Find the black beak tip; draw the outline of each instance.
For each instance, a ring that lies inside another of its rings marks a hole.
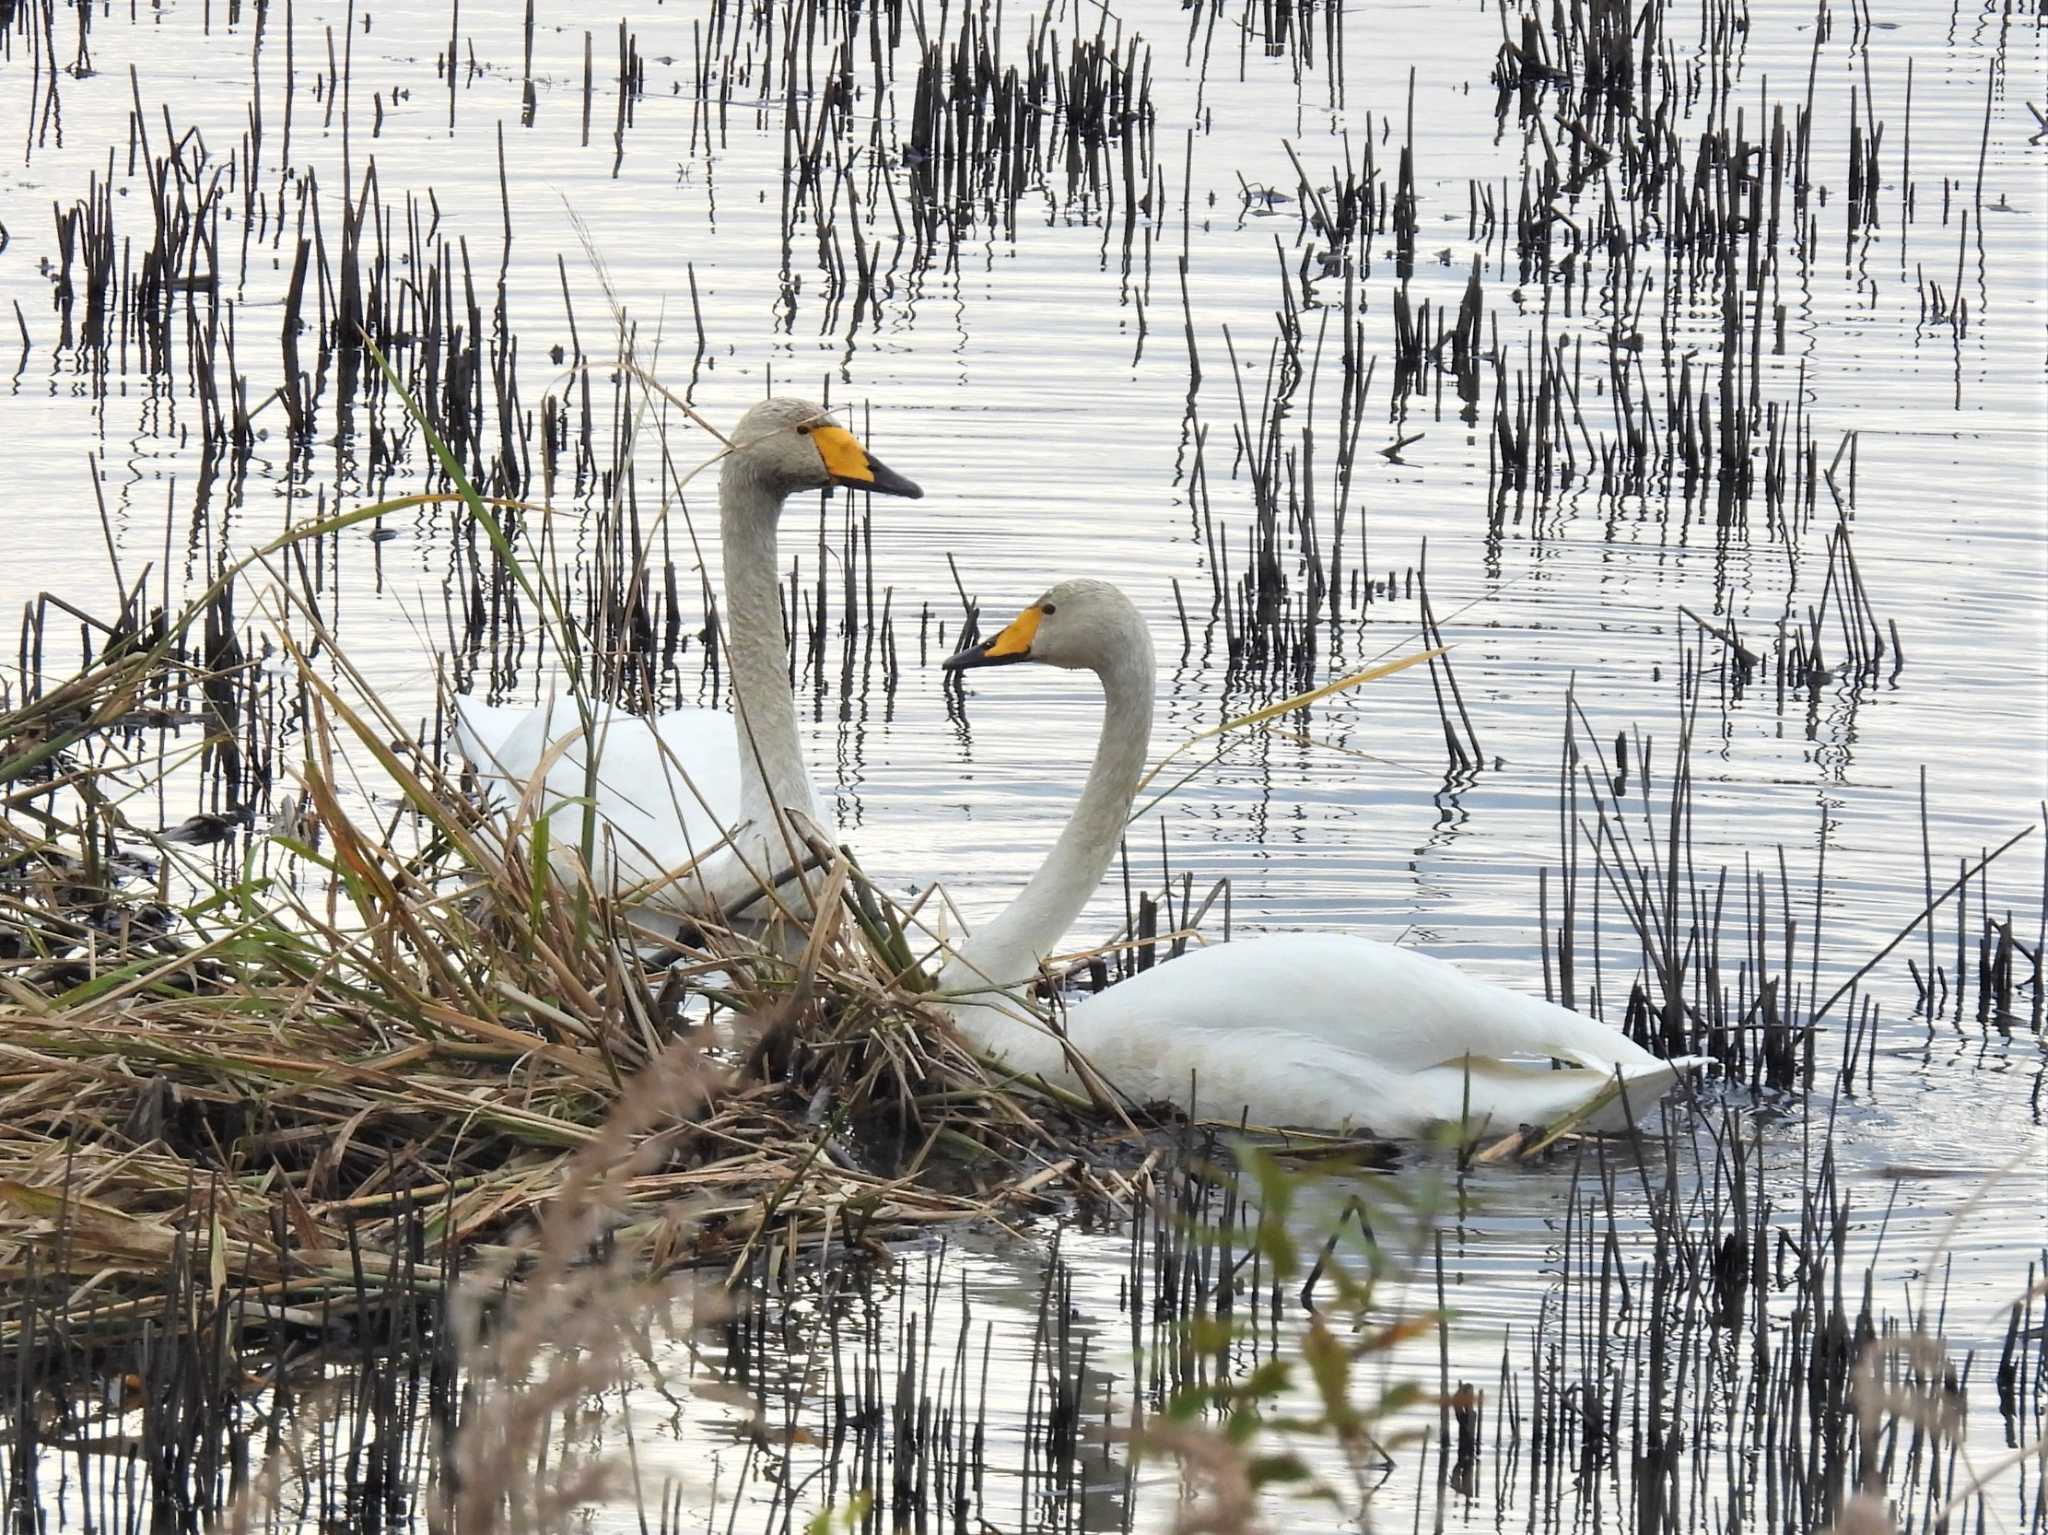
[[[921,486],[877,461],[870,459],[868,465],[872,478],[864,487],[874,493],[894,496],[906,499],[921,499],[924,494]]]
[[[1030,651],[1026,649],[995,656],[989,654],[1000,635],[954,654],[942,663],[942,670],[950,672],[962,670],[1004,666],[1025,662],[1031,659]]]

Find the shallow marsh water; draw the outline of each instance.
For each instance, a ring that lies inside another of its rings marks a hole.
[[[1489,83],[1509,20],[1481,5],[1347,10],[1340,94],[1327,57],[1237,44],[1259,13],[1226,6],[1208,64],[1177,7],[1113,12],[1149,42],[1157,196],[1135,217],[1099,198],[1028,194],[1011,235],[982,225],[927,265],[895,261],[870,310],[828,291],[808,224],[783,267],[784,91],[751,74],[705,114],[694,89],[713,17],[673,4],[624,11],[644,77],[615,144],[614,20],[597,27],[595,113],[584,130],[585,21],[536,10],[531,122],[523,121],[522,10],[176,4],[92,8],[87,68],[72,70],[78,23],[13,12],[12,54],[0,66],[0,373],[16,304],[28,339],[0,394],[12,555],[0,569],[0,612],[47,591],[104,611],[112,581],[89,476],[96,471],[125,577],[192,591],[221,551],[243,551],[317,499],[362,501],[424,483],[416,441],[372,477],[364,444],[323,415],[308,446],[292,444],[278,403],[259,411],[245,478],[205,476],[190,378],[112,368],[101,391],[80,348],[60,349],[52,216],[111,173],[118,238],[148,243],[149,193],[130,151],[131,80],[163,141],[194,130],[214,175],[264,102],[266,156],[251,183],[275,207],[317,173],[327,239],[372,156],[384,199],[433,190],[442,234],[466,239],[480,289],[495,283],[502,242],[497,136],[505,143],[507,320],[526,408],[565,386],[562,258],[584,350],[602,357],[610,324],[574,209],[658,372],[723,426],[775,382],[863,410],[869,444],[929,495],[872,509],[875,581],[891,589],[902,682],[886,693],[871,666],[803,680],[808,755],[866,865],[897,889],[940,878],[971,919],[995,910],[1055,835],[1092,750],[1098,700],[1070,675],[1004,672],[951,708],[936,667],[961,619],[952,574],[996,618],[1066,574],[1112,574],[1149,614],[1161,659],[1160,747],[1295,688],[1298,679],[1229,666],[1191,464],[1189,343],[1180,335],[1184,255],[1208,506],[1239,574],[1252,498],[1231,434],[1265,394],[1276,319],[1305,242],[1289,142],[1315,179],[1372,135],[1384,173],[1413,125],[1418,221],[1409,298],[1454,314],[1478,259],[1492,344],[1513,359],[1539,336],[1584,360],[1586,428],[1602,434],[1610,339],[1642,326],[1649,372],[1719,355],[1722,308],[1651,293],[1647,309],[1524,271],[1510,232],[1473,230],[1473,187],[1511,203],[1540,142]],[[1755,507],[1736,531],[1718,530],[1712,486],[1605,495],[1591,482],[1497,500],[1492,383],[1469,424],[1441,386],[1393,404],[1393,241],[1369,240],[1362,351],[1379,357],[1351,487],[1344,565],[1403,576],[1381,600],[1324,615],[1315,681],[1419,637],[1408,570],[1423,560],[1485,766],[1447,773],[1439,711],[1420,670],[1319,707],[1307,743],[1251,736],[1133,831],[1133,875],[1154,880],[1161,852],[1200,887],[1228,875],[1233,932],[1328,927],[1414,944],[1531,991],[1544,988],[1536,878],[1561,858],[1556,778],[1568,686],[1599,741],[1638,728],[1652,739],[1661,808],[1686,655],[1707,668],[1693,741],[1695,862],[1704,870],[1786,860],[1822,996],[1907,925],[1924,902],[1918,772],[1927,769],[1934,882],[2041,817],[2048,777],[2048,555],[2042,334],[2048,323],[2048,195],[2030,98],[2048,60],[2039,17],[1936,7],[1834,12],[1767,3],[1747,10],[1731,103],[1812,98],[1813,230],[1775,280],[1756,388],[1807,422],[1820,466],[1835,463],[1862,580],[1904,655],[1781,693],[1767,672],[1739,687],[1681,606],[1763,648],[1821,602],[1832,494],[1789,536]],[[1767,1163],[1795,1202],[1802,1144],[1828,1116],[1882,1290],[1897,1294],[1944,1239],[1950,1344],[1993,1354],[2043,1248],[2042,1041],[2027,1019],[1983,1028],[1974,1003],[1926,1019],[1905,966],[1917,935],[1869,977],[1883,1011],[1872,1073],[1849,1097],[1765,1103]],[[321,585],[337,633],[406,717],[430,720],[458,560],[445,508],[342,534]],[[1445,1236],[1458,1378],[1495,1379],[1503,1340],[1555,1292],[1568,1169],[1486,1173]],[[1036,1245],[967,1236],[947,1250],[945,1294],[967,1286],[992,1330],[989,1466],[1016,1477],[1047,1226]],[[272,217],[247,251],[217,250],[252,405],[281,383],[277,344],[294,238]],[[694,1409],[680,1426],[636,1399],[642,1474],[677,1468],[726,1495],[748,1455],[725,1408]],[[1117,1370],[1122,1239],[1066,1233],[1076,1313],[1103,1331],[1099,1413],[1126,1414],[1133,1386]],[[1132,1498],[1117,1454],[1084,1505],[1086,1527],[1165,1526],[1174,1478],[1148,1465]],[[1844,232],[1852,101],[1886,122],[1875,225]],[[2040,833],[1991,868],[1988,905],[2031,941],[2042,889]],[[1637,969],[1635,944],[1610,903],[1604,969],[1581,953],[1580,998],[1616,1019]],[[1694,83],[1711,76],[1706,18],[1679,7],[1663,30]],[[1335,442],[1337,321],[1318,381],[1290,409]],[[838,548],[839,502],[793,513],[787,538],[809,583],[821,525]],[[560,499],[560,547],[589,558],[596,496]],[[903,64],[885,104],[857,95],[852,142],[911,107]],[[1063,1525],[1051,1507],[1017,1508],[1022,1487],[985,1494],[998,1526]],[[287,24],[297,79],[288,168],[278,162]],[[544,684],[530,654],[486,672],[509,697]],[[1960,279],[1968,325],[1929,317],[1929,285]],[[328,39],[353,62],[346,114],[327,100]],[[658,457],[643,439],[633,477],[643,510],[661,499]],[[1492,1487],[1444,1512],[1467,1527],[1501,1523]],[[666,446],[685,467],[710,454],[702,435],[670,419]],[[1385,1496],[1402,1511],[1434,1483],[1408,1459]],[[1995,1446],[2005,1431],[1981,1390],[1970,1393],[1974,1439]],[[1106,934],[1125,914],[1111,880],[1081,933]],[[1907,62],[1912,61],[1911,222],[1903,221]],[[1959,1201],[2009,1165],[1964,1226],[1944,1230]],[[703,681],[689,652],[666,685],[692,699]],[[1942,963],[1955,966],[1954,905],[1938,923]],[[1625,1193],[1616,1219],[1639,1236],[1643,1204]],[[1401,1363],[1435,1379],[1435,1340]],[[244,239],[243,185],[224,227]],[[1332,480],[1312,473],[1326,531]],[[1064,36],[1095,26],[1054,5]],[[203,807],[164,799],[165,826]],[[692,274],[708,345],[698,358]],[[741,1525],[770,1502],[744,1492]]]

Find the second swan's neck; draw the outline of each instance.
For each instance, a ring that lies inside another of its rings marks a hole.
[[[1086,787],[1053,849],[1021,894],[994,920],[961,945],[938,979],[941,992],[963,993],[1014,988],[1036,974],[1042,960],[1056,948],[1096,891],[1119,847],[1148,751],[1153,705],[1153,665],[1149,637],[1139,627],[1131,643],[1120,646],[1099,674],[1106,699],[1102,729]]]
[[[726,458],[720,484],[720,524],[727,628],[741,772],[741,820],[757,834],[773,832],[777,808],[787,807],[821,819],[802,757],[781,612],[776,530],[782,500],[736,456]]]

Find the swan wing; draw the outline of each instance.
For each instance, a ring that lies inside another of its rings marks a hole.
[[[574,701],[558,697],[539,707],[517,709],[457,699],[457,736],[463,752],[489,776],[507,780],[516,794],[529,785],[555,741],[568,734],[573,737],[547,767],[539,809],[551,817],[551,842],[565,853],[581,844],[586,804],[596,811],[605,862],[626,879],[642,879],[688,863],[716,846],[740,813],[740,769],[732,719],[720,710],[674,710],[651,721],[603,705],[592,712],[596,768],[593,782],[590,751]]]
[[[1635,1116],[1648,1109],[1689,1062],[1659,1060],[1602,1023],[1475,978],[1426,955],[1346,935],[1275,935],[1196,951],[1119,984],[1070,1009],[1068,1036],[1110,1081],[1135,1097],[1185,1103],[1194,1082],[1203,1112],[1228,1119],[1245,1109],[1257,1123],[1369,1128],[1385,1135],[1412,1136],[1465,1115],[1503,1127],[1551,1121],[1587,1103],[1621,1070]],[[1599,1116],[1598,1129],[1622,1129],[1628,1117],[1617,1103]],[[1552,1070],[1552,1059],[1571,1061],[1584,1071]]]
[[[504,753],[513,736],[534,710],[526,707],[490,704],[471,695],[457,695],[454,700],[454,728],[457,745],[463,756],[480,769],[496,768],[509,773],[515,769],[504,762]]]
[[[693,709],[673,712],[652,722],[606,709],[594,718],[595,779],[588,768],[591,756],[580,734],[548,768],[546,784],[549,800],[558,803],[588,797],[615,858],[638,878],[688,863],[715,847],[739,813],[739,765],[732,721],[723,712]],[[537,736],[575,729],[574,713],[536,728]],[[571,815],[580,836],[581,815]]]
[[[1563,1059],[1604,1072],[1611,1064],[1650,1065],[1657,1059],[1600,1021],[1470,976],[1450,964],[1421,953],[1349,935],[1278,934],[1200,949],[1135,977],[1079,1005],[1074,1017],[1094,1016],[1093,1027],[1108,1032],[1136,1027],[1140,1015],[1174,1031],[1240,1032],[1252,1024],[1282,1028],[1331,1049],[1358,1052],[1386,1069],[1414,1072],[1472,1057],[1534,1060]]]

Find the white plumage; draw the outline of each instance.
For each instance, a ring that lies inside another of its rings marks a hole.
[[[1415,1137],[1468,1117],[1469,1133],[1553,1122],[1595,1096],[1621,1069],[1623,1094],[1587,1119],[1588,1129],[1618,1131],[1655,1104],[1688,1063],[1662,1061],[1597,1020],[1480,980],[1433,956],[1348,934],[1276,934],[1192,951],[1080,1002],[1067,1016],[1068,1037],[1109,1080],[1134,1097],[1188,1103],[1192,1082],[1200,1111],[1226,1119],[1247,1108],[1255,1121]]]
[[[1194,1102],[1206,1117],[1415,1137],[1462,1120],[1468,1133],[1552,1123],[1588,1104],[1621,1076],[1622,1095],[1584,1121],[1589,1129],[1619,1131],[1649,1110],[1695,1058],[1661,1060],[1597,1020],[1483,981],[1425,954],[1346,935],[1282,934],[1202,948],[1147,970],[1073,1006],[1065,1019],[1065,1038],[1110,1085],[1137,1101]],[[1141,616],[1116,588],[1094,580],[1058,585],[994,639],[947,662],[954,669],[1028,661],[1096,672],[1105,690],[1105,717],[1096,757],[1076,810],[1045,863],[1010,907],[960,947],[939,978],[963,1033],[1012,1069],[1078,1087],[1067,1049],[1008,993],[1032,980],[1097,888],[1119,844],[1146,755],[1152,718],[1152,650]]]
[[[587,809],[597,807],[592,873],[597,885],[613,890],[656,880],[709,854],[738,820],[741,801],[741,765],[732,718],[720,711],[684,708],[647,720],[604,706],[593,711],[598,775],[591,783],[581,717],[573,701],[562,697],[536,708],[489,705],[471,697],[457,698],[457,745],[509,806],[528,792],[551,745],[566,735],[570,739],[547,767],[527,820],[548,815],[550,858],[560,878],[573,880],[581,855]]]
[[[834,485],[911,498],[923,494],[915,484],[878,462],[819,406],[803,400],[771,397],[745,414],[723,458],[719,488],[720,529],[732,698],[737,718],[701,708],[673,711],[650,722],[601,705],[589,705],[596,751],[584,739],[577,703],[564,697],[531,709],[495,706],[467,696],[455,700],[460,750],[517,805],[532,791],[549,817],[550,861],[563,880],[579,879],[585,817],[596,816],[589,879],[603,895],[652,882],[646,905],[699,916],[751,903],[763,880],[785,875],[822,814],[803,762],[780,605],[776,526],[788,495]],[[565,734],[571,737],[555,759],[546,754]],[[586,766],[594,754],[598,766],[593,783]]]

